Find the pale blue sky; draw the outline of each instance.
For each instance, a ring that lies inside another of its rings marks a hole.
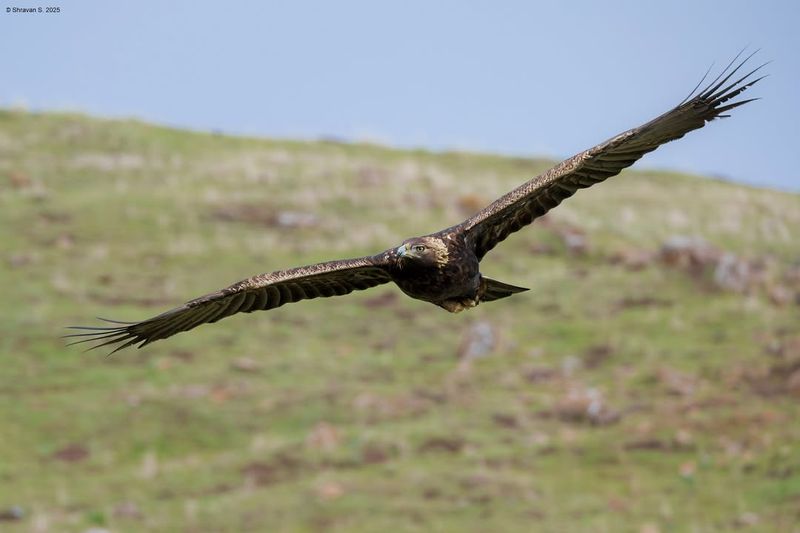
[[[76,110],[100,116],[130,116],[174,126],[265,136],[304,138],[333,136],[405,146],[467,149],[535,156],[566,157],[658,115],[681,100],[713,61],[722,66],[744,45],[762,48],[755,61],[773,60],[768,77],[751,91],[764,99],[734,111],[733,118],[719,122],[648,155],[639,165],[708,173],[756,184],[800,191],[800,5],[797,1],[659,2],[609,0],[601,2],[343,1],[328,2],[64,1],[1,0],[0,13],[0,106],[24,105],[33,110]],[[60,6],[61,14],[22,15],[6,13],[6,7]]]

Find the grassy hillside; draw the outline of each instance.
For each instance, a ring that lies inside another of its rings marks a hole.
[[[84,531],[97,526],[112,531],[635,531],[800,531],[800,196],[665,172],[629,172],[575,196],[545,219],[508,239],[482,262],[486,275],[533,290],[458,315],[403,297],[392,286],[240,316],[113,357],[63,346],[63,325],[92,323],[95,316],[138,320],[252,274],[333,258],[369,254],[452,224],[552,163],[473,154],[400,151],[376,146],[258,140],[171,130],[131,121],[103,121],[80,116],[0,111],[0,429],[0,531]],[[724,135],[724,123],[696,135]]]

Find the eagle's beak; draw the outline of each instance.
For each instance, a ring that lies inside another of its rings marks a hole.
[[[401,256],[399,257],[403,257],[406,255],[407,251],[405,245],[401,245],[398,249],[397,247],[397,253]]]

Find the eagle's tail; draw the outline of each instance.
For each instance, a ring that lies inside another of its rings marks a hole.
[[[515,286],[494,280],[489,278],[483,277],[481,283],[481,291],[480,302],[485,302],[492,301],[507,297],[517,293],[529,290],[530,289],[526,288]]]

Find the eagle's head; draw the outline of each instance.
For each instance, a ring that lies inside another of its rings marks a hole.
[[[419,237],[406,240],[396,251],[399,257],[401,266],[411,263],[424,266],[441,268],[447,264],[449,259],[449,255],[447,246],[442,239],[435,237]]]

